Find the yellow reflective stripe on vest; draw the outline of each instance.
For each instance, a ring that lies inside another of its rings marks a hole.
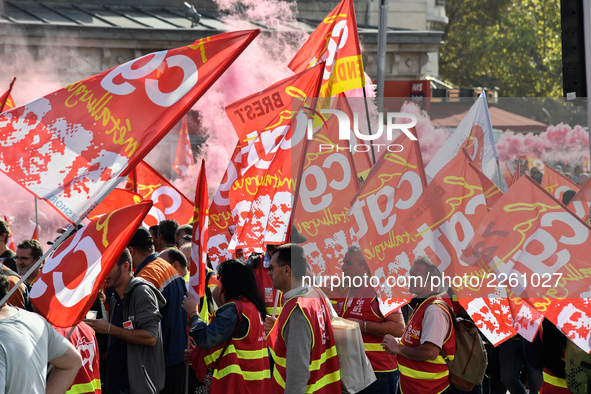
[[[276,382],[278,384],[284,389],[285,389],[285,382],[280,374],[276,369],[273,374],[273,378]]]
[[[380,343],[364,343],[364,348],[366,352],[369,351],[385,351],[381,345]]]
[[[332,347],[328,349],[321,355],[320,359],[312,361],[310,364],[310,371],[315,371],[320,369],[323,363],[325,363],[329,358],[336,357],[337,353],[336,346],[333,345]]]
[[[101,386],[100,379],[94,379],[93,381],[86,383],[73,385],[70,390],[67,391],[66,394],[71,394],[90,393],[94,393],[96,389],[97,390],[100,390]]]
[[[428,372],[415,370],[407,367],[399,363],[398,365],[399,373],[406,376],[417,379],[426,380],[434,380],[443,378],[449,375],[449,368],[441,372]]]
[[[445,360],[440,353],[435,360],[424,360],[427,362],[435,364],[447,364]],[[453,355],[447,357],[449,361],[449,362],[453,361],[455,356]]]
[[[328,360],[329,358],[337,356],[336,346],[332,346],[332,347],[328,349],[321,355],[320,359],[311,361],[310,366],[310,371],[319,370],[322,364]],[[286,358],[278,357],[271,348],[271,354],[275,363],[280,366],[286,369]]]
[[[310,385],[308,385],[306,389],[306,393],[313,393],[332,383],[336,382],[340,380],[340,370],[338,370],[334,372],[326,375],[321,379],[314,384]]]
[[[551,385],[556,387],[567,388],[566,380],[555,376],[553,376],[545,372],[543,372],[543,381]]]
[[[269,347],[270,352],[271,350],[271,355],[275,363],[276,364],[284,368],[286,368],[286,359],[281,357],[277,356],[273,349]]]
[[[323,387],[329,384],[336,382],[340,380],[340,371],[336,371],[332,373],[324,376],[324,377],[314,384],[308,385],[306,389],[306,393],[313,393],[319,390]],[[277,384],[279,384],[285,390],[285,382],[280,374],[276,370],[274,374],[273,372],[273,377]]]
[[[233,344],[229,345],[224,354],[224,356],[234,353],[236,354],[237,358],[244,360],[252,360],[261,359],[268,356],[267,350],[266,348],[257,350],[237,350]],[[217,350],[213,353],[205,357],[204,360],[207,365],[215,361],[219,358],[223,348]]]
[[[221,379],[233,373],[238,374],[242,376],[244,380],[248,380],[252,381],[257,380],[262,380],[270,377],[270,370],[266,369],[261,371],[245,371],[241,369],[239,365],[234,364],[226,367],[220,370],[215,370],[213,374],[213,378],[217,379]]]

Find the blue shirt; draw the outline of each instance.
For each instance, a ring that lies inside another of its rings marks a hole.
[[[209,349],[224,343],[231,337],[235,330],[238,319],[237,310],[234,303],[226,303],[215,312],[215,317],[209,325],[202,321],[198,314],[192,317],[188,324],[191,328],[189,333],[195,341],[197,347],[204,349]],[[244,337],[248,332],[249,325],[248,320],[243,318],[238,333],[234,336],[239,338]]]
[[[107,380],[110,390],[124,390],[129,388],[127,361],[127,342],[117,338],[114,336],[110,336],[107,357],[106,368]],[[115,297],[115,306],[111,312],[111,325],[121,327],[123,327],[123,300],[120,299],[118,293],[114,292],[112,297]]]

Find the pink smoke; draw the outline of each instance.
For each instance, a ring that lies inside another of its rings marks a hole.
[[[224,107],[239,99],[262,90],[276,82],[293,75],[292,71],[288,69],[287,65],[299,48],[293,43],[306,40],[307,34],[302,31],[293,32],[293,25],[289,25],[291,30],[289,34],[275,32],[270,35],[261,33],[246,49],[232,65],[193,108],[199,111],[202,117],[202,126],[208,133],[208,138],[195,162],[200,162],[201,157],[205,157],[209,191],[211,196],[217,190],[237,142],[237,135],[225,113]],[[253,28],[251,22],[261,23],[270,27],[278,27],[283,24],[295,22],[294,6],[277,0],[215,0],[221,11],[229,12],[228,16],[221,19],[233,29]],[[191,199],[193,198],[198,170],[191,170],[186,178],[175,181],[175,185]],[[201,165],[196,163],[197,168]]]
[[[416,127],[417,135],[420,144],[423,161],[426,166],[449,136],[449,132],[444,129],[434,127],[431,123],[430,118],[426,111],[423,111],[416,103],[406,101],[401,108],[401,112],[413,114],[417,117],[417,123]]]
[[[507,131],[502,135],[497,144],[497,148],[500,160],[504,160],[511,161],[525,155],[530,151],[539,152],[543,160],[549,162],[568,162],[572,166],[583,163],[589,156],[589,138],[588,134],[582,127],[578,125],[573,128],[565,124],[561,123],[555,126],[549,126],[546,131],[536,135],[532,133],[522,134]]]

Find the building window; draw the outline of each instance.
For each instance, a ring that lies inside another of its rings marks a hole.
[[[440,6],[444,7],[445,5],[445,0],[435,0],[435,4],[436,6]]]

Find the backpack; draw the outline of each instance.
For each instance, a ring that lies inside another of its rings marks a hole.
[[[449,377],[450,383],[457,388],[464,391],[470,391],[477,385],[482,383],[486,370],[488,362],[487,357],[487,353],[477,327],[472,321],[460,318],[456,318],[454,312],[447,303],[435,301],[434,303],[442,304],[446,306],[452,318],[455,335],[455,355],[451,361],[442,349],[440,353],[446,362],[450,372]]]

